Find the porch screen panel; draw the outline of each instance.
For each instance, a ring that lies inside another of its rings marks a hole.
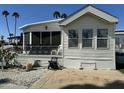
[[[42,46],[46,46],[50,45],[50,32],[42,32]]]
[[[61,44],[61,36],[60,32],[52,32],[52,44],[53,46],[57,46]]]
[[[29,39],[30,35],[29,34],[31,33],[28,32],[23,34],[25,35],[25,45],[29,45],[30,43],[30,39],[29,41],[30,37]]]
[[[32,35],[32,45],[40,45],[40,32],[33,32]]]

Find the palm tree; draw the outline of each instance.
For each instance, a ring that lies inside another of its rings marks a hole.
[[[8,32],[10,37],[12,37],[10,35],[10,31],[8,21],[8,17],[7,17],[9,14],[9,12],[5,10],[5,11],[2,12],[2,15],[5,16],[6,23]]]
[[[17,17],[18,19],[20,15],[18,14],[20,13],[14,12],[13,12],[12,16],[15,17],[15,27],[14,32],[14,36],[16,36],[16,29],[17,21]]]
[[[64,12],[61,16],[61,18],[67,18],[67,14],[65,13]]]
[[[57,19],[61,17],[61,15],[59,11],[55,11],[53,14],[53,17]]]

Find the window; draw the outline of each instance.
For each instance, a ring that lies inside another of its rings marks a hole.
[[[108,29],[97,29],[97,48],[108,48]]]
[[[82,34],[82,47],[88,47],[92,48],[92,44],[93,36],[93,30],[91,29],[83,29]]]
[[[69,42],[68,46],[71,47],[78,47],[78,32],[75,30],[69,30],[69,34],[68,32],[69,36],[69,37],[68,44]]]

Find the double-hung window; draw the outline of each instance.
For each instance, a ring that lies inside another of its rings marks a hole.
[[[69,37],[68,35],[68,46],[69,48],[73,48],[78,47],[78,31],[77,31],[73,29],[74,30],[69,30],[68,33]]]
[[[108,48],[108,29],[97,29],[97,48]]]
[[[82,34],[82,47],[83,47],[86,48],[84,47],[91,48],[92,48],[93,34],[93,30],[91,29],[83,29]]]

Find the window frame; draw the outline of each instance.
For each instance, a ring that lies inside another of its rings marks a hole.
[[[110,47],[109,42],[109,30],[106,28],[100,28],[98,29],[97,30],[96,35],[97,39],[96,37],[96,43],[97,41],[96,47],[98,50],[103,49],[104,50],[109,49],[109,45]],[[98,47],[98,40],[107,40],[107,47]],[[98,37],[98,30],[106,30],[107,32],[107,37]]]
[[[94,36],[93,29],[91,28],[85,28],[87,29],[83,29],[82,32],[82,46],[80,47],[87,49],[93,49],[93,44]],[[83,32],[87,30],[91,30],[92,32],[92,37],[88,38],[84,38],[83,36]],[[87,47],[83,46],[83,40],[91,40],[92,42],[92,43],[91,47]]]
[[[68,48],[71,49],[78,49],[79,47],[79,31],[76,29],[69,29],[68,32]],[[72,40],[77,39],[77,47],[70,47],[69,44],[69,40],[70,40],[74,39]],[[78,38],[70,38],[69,35],[69,31],[76,31],[77,37]]]

